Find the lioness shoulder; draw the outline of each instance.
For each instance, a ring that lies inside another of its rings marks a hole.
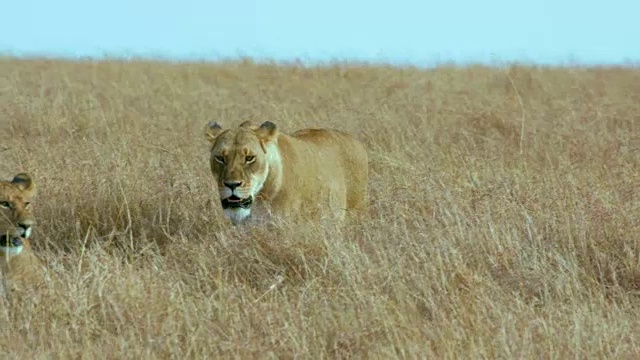
[[[304,129],[290,134],[282,133],[274,123],[267,121],[258,126],[246,121],[236,128],[224,129],[216,122],[211,122],[205,126],[205,135],[211,143],[210,154],[210,167],[217,185],[224,214],[236,224],[255,214],[260,217],[267,213],[280,216],[299,216],[304,215],[317,216],[321,214],[335,215],[342,220],[345,211],[364,208],[366,200],[368,175],[368,154],[363,144],[347,133],[331,129]]]

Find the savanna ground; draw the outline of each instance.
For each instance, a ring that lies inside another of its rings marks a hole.
[[[27,291],[0,305],[0,347],[3,358],[208,358],[633,358],[640,356],[640,251],[637,191],[639,184],[640,70],[626,69],[443,67],[430,70],[338,65],[321,68],[256,64],[249,61],[221,64],[168,64],[149,62],[73,62],[0,59],[0,175],[7,180],[20,171],[30,172],[40,187],[34,210],[39,222],[34,237],[35,247],[54,279],[43,289]],[[349,131],[365,143],[370,153],[370,209],[366,216],[343,227],[328,223],[242,230],[223,220],[208,165],[208,145],[201,130],[210,119],[231,127],[246,119],[274,121],[284,131],[321,126]]]

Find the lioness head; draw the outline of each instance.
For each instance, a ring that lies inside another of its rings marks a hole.
[[[14,177],[11,181],[0,181],[0,252],[10,255],[19,255],[23,248],[23,242],[30,237],[34,220],[30,208],[30,200],[36,194],[35,184],[28,174],[20,173]]]
[[[258,127],[249,122],[242,123],[238,128],[225,130],[216,122],[210,122],[205,128],[205,134],[211,145],[210,167],[213,175],[216,180],[224,213],[235,223],[239,223],[249,216],[256,197],[262,189],[269,174],[270,162],[274,162],[273,151],[269,151],[270,146],[276,143],[278,132],[276,125],[267,121]]]

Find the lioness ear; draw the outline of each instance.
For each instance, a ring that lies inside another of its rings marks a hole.
[[[266,121],[262,123],[260,127],[255,130],[256,134],[263,140],[266,141],[270,141],[274,140],[277,136],[278,135],[278,131],[277,126],[273,123],[269,121]]]
[[[213,142],[218,135],[224,130],[222,128],[217,122],[211,121],[210,122],[206,124],[204,131],[205,137],[208,141]]]
[[[36,187],[35,183],[28,174],[24,173],[19,173],[12,179],[11,183],[16,186],[20,189],[29,193],[28,196],[33,196],[36,192]]]

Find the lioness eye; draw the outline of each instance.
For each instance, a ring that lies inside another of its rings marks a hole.
[[[247,162],[245,163],[250,163],[254,161],[255,160],[255,156],[246,156],[245,161]]]
[[[1,203],[0,201],[0,207],[7,209],[11,208],[11,204],[10,203],[6,201],[2,201]]]
[[[220,156],[216,156],[214,157],[216,161],[217,162],[221,164],[225,164],[225,160],[224,157]]]
[[[25,202],[25,208],[29,208],[31,204],[30,202]]]

